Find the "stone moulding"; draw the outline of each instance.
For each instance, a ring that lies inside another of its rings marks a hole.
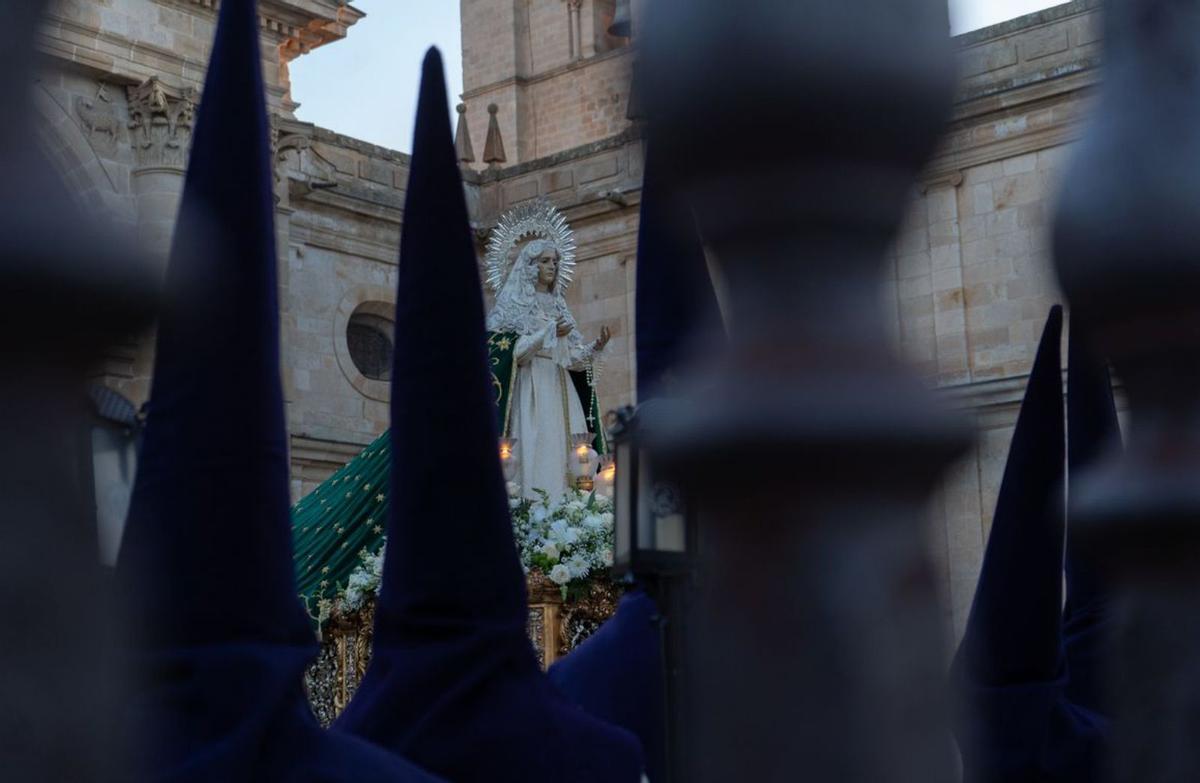
[[[269,31],[310,47],[297,53],[305,53],[315,47],[345,37],[349,28],[366,15],[349,4],[333,2],[329,0],[266,0],[259,13],[260,26]],[[220,0],[188,0],[191,4],[216,12],[220,6]]]

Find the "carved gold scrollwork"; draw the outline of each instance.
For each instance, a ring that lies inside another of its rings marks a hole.
[[[335,612],[322,627],[322,646],[320,654],[306,675],[306,690],[315,715],[326,727],[344,710],[363,680],[371,658],[371,648],[376,606],[373,599],[367,601],[359,610],[347,613]],[[572,650],[614,613],[621,592],[618,586],[606,580],[595,581],[587,594],[570,602],[564,602],[560,587],[536,570],[527,576],[527,588],[530,602],[528,614],[528,634],[540,664],[544,669]]]

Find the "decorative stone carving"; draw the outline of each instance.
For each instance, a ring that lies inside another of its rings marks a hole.
[[[336,168],[312,148],[313,124],[296,121],[276,114],[270,114],[271,127],[270,140],[277,184],[289,178],[302,184],[311,190],[336,188]]]
[[[132,141],[138,165],[142,167],[170,167],[184,169],[186,165],[198,93],[194,88],[177,88],[169,86],[155,75],[139,85],[128,88],[130,115],[129,127],[133,133]]]
[[[121,133],[123,123],[116,113],[106,92],[106,84],[100,83],[95,98],[89,99],[79,95],[75,97],[73,103],[74,112],[82,125],[89,133],[94,143],[99,143],[106,152],[114,153]]]
[[[456,156],[462,166],[475,162],[475,157],[466,116],[466,105],[460,102],[456,108],[458,119],[455,137]]]
[[[498,106],[494,103],[488,105],[489,123],[485,145],[483,161],[491,168],[497,168],[507,160],[500,128],[497,116]]]

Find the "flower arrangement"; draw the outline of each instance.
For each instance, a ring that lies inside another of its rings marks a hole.
[[[386,547],[386,540],[376,553],[372,554],[368,552],[361,553],[362,564],[352,572],[348,579],[345,590],[341,593],[342,602],[347,610],[356,611],[361,608],[368,598],[378,593],[382,578]]]
[[[535,489],[536,499],[523,499],[515,487],[509,486],[510,508],[522,566],[527,574],[536,568],[563,590],[563,597],[586,588],[588,579],[598,575],[613,564],[613,517],[611,500],[601,495],[572,489],[553,501],[547,493]]]
[[[545,492],[535,489],[536,499],[524,499],[517,484],[508,483],[510,512],[521,563],[525,573],[539,571],[561,588],[564,601],[570,595],[582,595],[587,592],[590,579],[600,575],[613,564],[613,514],[611,500],[594,492],[588,493],[573,489],[554,500]],[[362,562],[350,575],[345,586],[332,601],[323,601],[317,622],[321,623],[333,614],[356,613],[369,599],[377,594],[381,584],[386,542],[377,551],[360,553]]]

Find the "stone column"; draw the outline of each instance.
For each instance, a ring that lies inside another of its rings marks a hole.
[[[570,58],[573,63],[583,57],[583,49],[581,13],[582,0],[567,0],[568,12],[570,52]]]
[[[182,192],[198,93],[192,88],[173,88],[154,76],[139,85],[128,88],[131,139],[135,163],[132,175],[132,187],[137,203],[139,241],[145,250],[165,263],[169,250]]]

